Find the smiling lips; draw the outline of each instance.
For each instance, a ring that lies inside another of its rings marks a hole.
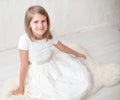
[[[42,28],[43,29],[38,28],[36,29],[39,30],[45,30]]]

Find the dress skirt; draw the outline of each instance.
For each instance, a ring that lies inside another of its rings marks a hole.
[[[36,98],[44,100],[80,100],[87,95],[87,94],[91,87],[91,76],[89,72],[83,63],[81,63],[80,59],[72,56],[68,54],[61,52],[56,53],[58,54],[53,54],[50,58],[42,62],[40,61],[31,61],[27,75],[25,85],[25,94],[26,94],[33,98]]]

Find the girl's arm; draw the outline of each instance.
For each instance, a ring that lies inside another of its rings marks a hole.
[[[60,50],[60,51],[71,54],[77,57],[81,57],[85,59],[86,59],[86,56],[85,55],[78,52],[70,48],[59,41],[58,42],[58,43],[54,45],[54,46]]]
[[[12,91],[12,95],[24,94],[24,86],[26,75],[28,68],[28,51],[24,50],[19,50],[20,58],[21,63],[20,66],[20,76],[19,87],[15,90]]]

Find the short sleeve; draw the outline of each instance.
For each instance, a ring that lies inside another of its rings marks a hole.
[[[52,42],[53,44],[57,44],[57,43],[60,39],[56,32],[55,31],[51,31],[53,36]]]
[[[26,34],[24,34],[20,37],[18,45],[18,49],[24,50],[28,50],[28,46],[29,48],[28,43],[28,42]]]
[[[58,44],[56,43],[60,40],[57,38],[53,38],[52,42],[54,43],[52,44]]]

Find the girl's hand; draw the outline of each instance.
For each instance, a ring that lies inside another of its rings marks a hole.
[[[79,56],[83,58],[86,59],[86,56],[82,54],[83,55]]]
[[[19,88],[15,90],[13,90],[11,91],[11,95],[23,95],[24,93],[24,89]]]
[[[75,56],[78,57],[82,57],[82,58],[86,59],[86,56],[84,54],[76,53]]]

